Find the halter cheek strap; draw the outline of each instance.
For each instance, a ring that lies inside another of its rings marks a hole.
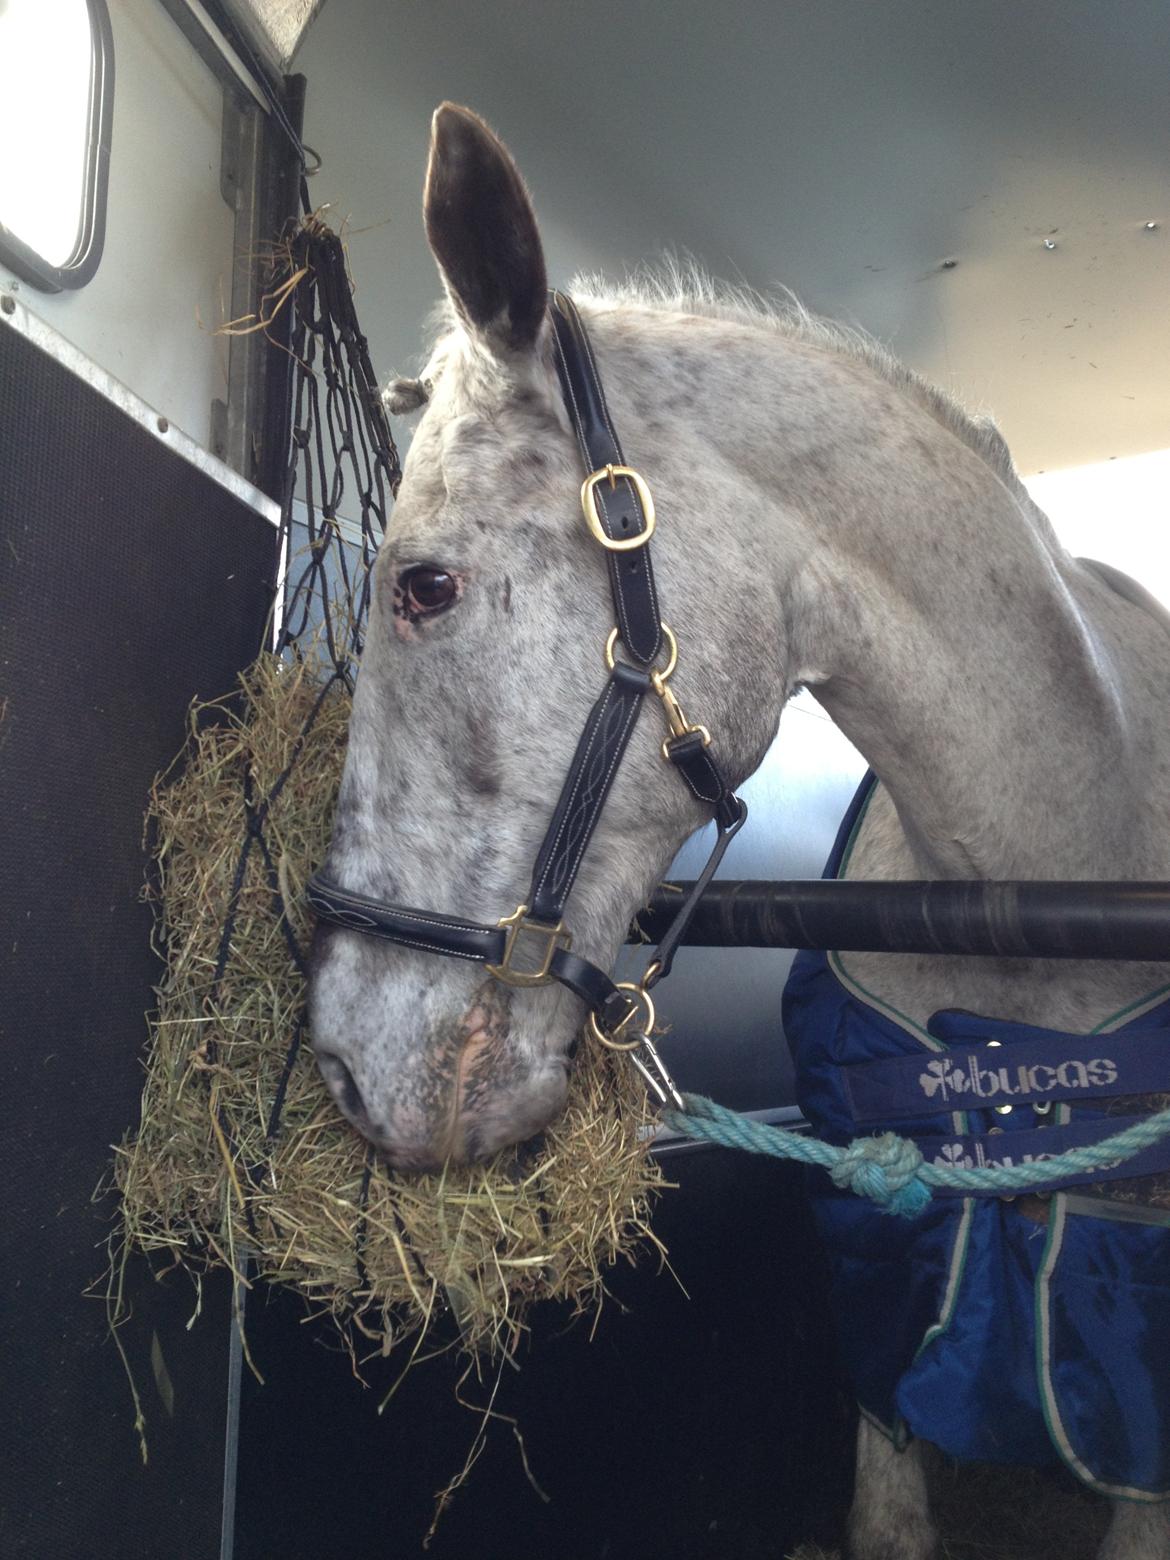
[[[587,525],[606,553],[617,624],[605,648],[609,679],[586,721],[537,857],[526,902],[492,927],[429,911],[394,905],[348,891],[319,871],[308,884],[307,901],[320,920],[425,952],[482,963],[494,978],[521,989],[557,981],[578,995],[589,1009],[591,1030],[602,1043],[628,1052],[659,1102],[685,1107],[652,1041],[654,1010],[649,991],[669,972],[677,947],[732,838],[747,819],[747,806],[731,791],[710,752],[710,737],[705,728],[688,723],[668,683],[677,658],[677,643],[659,615],[649,544],[656,522],[652,497],[641,475],[627,466],[609,414],[589,339],[572,299],[555,291],[549,299],[558,377],[587,473],[580,496]],[[617,983],[595,964],[574,954],[562,913],[648,692],[660,699],[669,729],[660,749],[698,801],[712,809],[718,836],[705,866],[671,922],[641,983]],[[632,660],[617,660],[614,653],[619,640]],[[665,648],[668,664],[656,669]]]

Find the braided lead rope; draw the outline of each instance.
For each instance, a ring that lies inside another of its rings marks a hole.
[[[891,1132],[855,1140],[843,1148],[792,1131],[753,1121],[701,1095],[683,1094],[687,1111],[664,1110],[660,1117],[671,1130],[690,1137],[730,1147],[816,1165],[827,1170],[835,1185],[872,1199],[882,1211],[913,1219],[930,1204],[932,1185],[964,1191],[988,1191],[1012,1194],[1066,1175],[1094,1171],[1130,1158],[1170,1134],[1170,1109],[1160,1111],[1099,1142],[1074,1148],[1048,1159],[1013,1166],[979,1167],[940,1166],[925,1161],[916,1144]]]

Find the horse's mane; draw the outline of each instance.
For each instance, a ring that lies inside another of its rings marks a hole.
[[[812,313],[786,288],[769,295],[750,287],[719,282],[694,261],[669,255],[657,263],[640,265],[616,283],[595,272],[574,276],[568,290],[575,299],[601,307],[629,306],[731,321],[819,346],[861,361],[920,406],[984,460],[1029,514],[1052,548],[1059,549],[1049,521],[1021,483],[1007,444],[990,415],[971,415],[956,400],[899,361],[884,345],[859,327],[846,325]],[[392,412],[410,412],[428,398],[431,381],[441,372],[448,348],[457,334],[458,321],[450,301],[446,297],[437,304],[428,321],[431,355],[422,379],[394,379],[383,395]]]
[[[1017,496],[1035,508],[1019,478],[1006,443],[991,417],[967,413],[954,399],[910,369],[865,331],[813,314],[787,289],[770,295],[746,286],[737,286],[717,281],[692,260],[669,256],[656,264],[640,266],[616,284],[595,273],[576,276],[568,289],[574,297],[601,306],[629,305],[731,321],[817,345],[859,360],[926,409],[939,422],[978,454]]]

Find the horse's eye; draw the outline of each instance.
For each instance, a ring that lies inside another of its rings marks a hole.
[[[409,611],[416,614],[433,614],[445,609],[453,603],[457,594],[456,582],[453,576],[439,569],[424,566],[409,570],[400,578],[400,585],[405,603]]]

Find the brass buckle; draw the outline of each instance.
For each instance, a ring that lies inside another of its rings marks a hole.
[[[636,550],[645,546],[652,536],[656,523],[654,502],[648,486],[639,473],[629,466],[609,464],[588,475],[581,486],[581,502],[586,522],[594,538],[607,550],[621,552]],[[595,489],[601,481],[608,480],[612,490],[615,486],[618,476],[628,478],[637,494],[645,522],[644,529],[635,536],[624,539],[611,538],[606,532],[598,512]]]
[[[534,987],[546,984],[551,980],[551,966],[557,948],[570,949],[571,935],[562,921],[553,926],[528,919],[528,905],[521,904],[513,914],[500,919],[496,924],[502,929],[507,929],[503,959],[499,965],[486,965],[487,972],[493,977],[508,985],[521,988]],[[546,940],[538,968],[526,970],[513,968],[513,963],[520,937],[527,932]]]

